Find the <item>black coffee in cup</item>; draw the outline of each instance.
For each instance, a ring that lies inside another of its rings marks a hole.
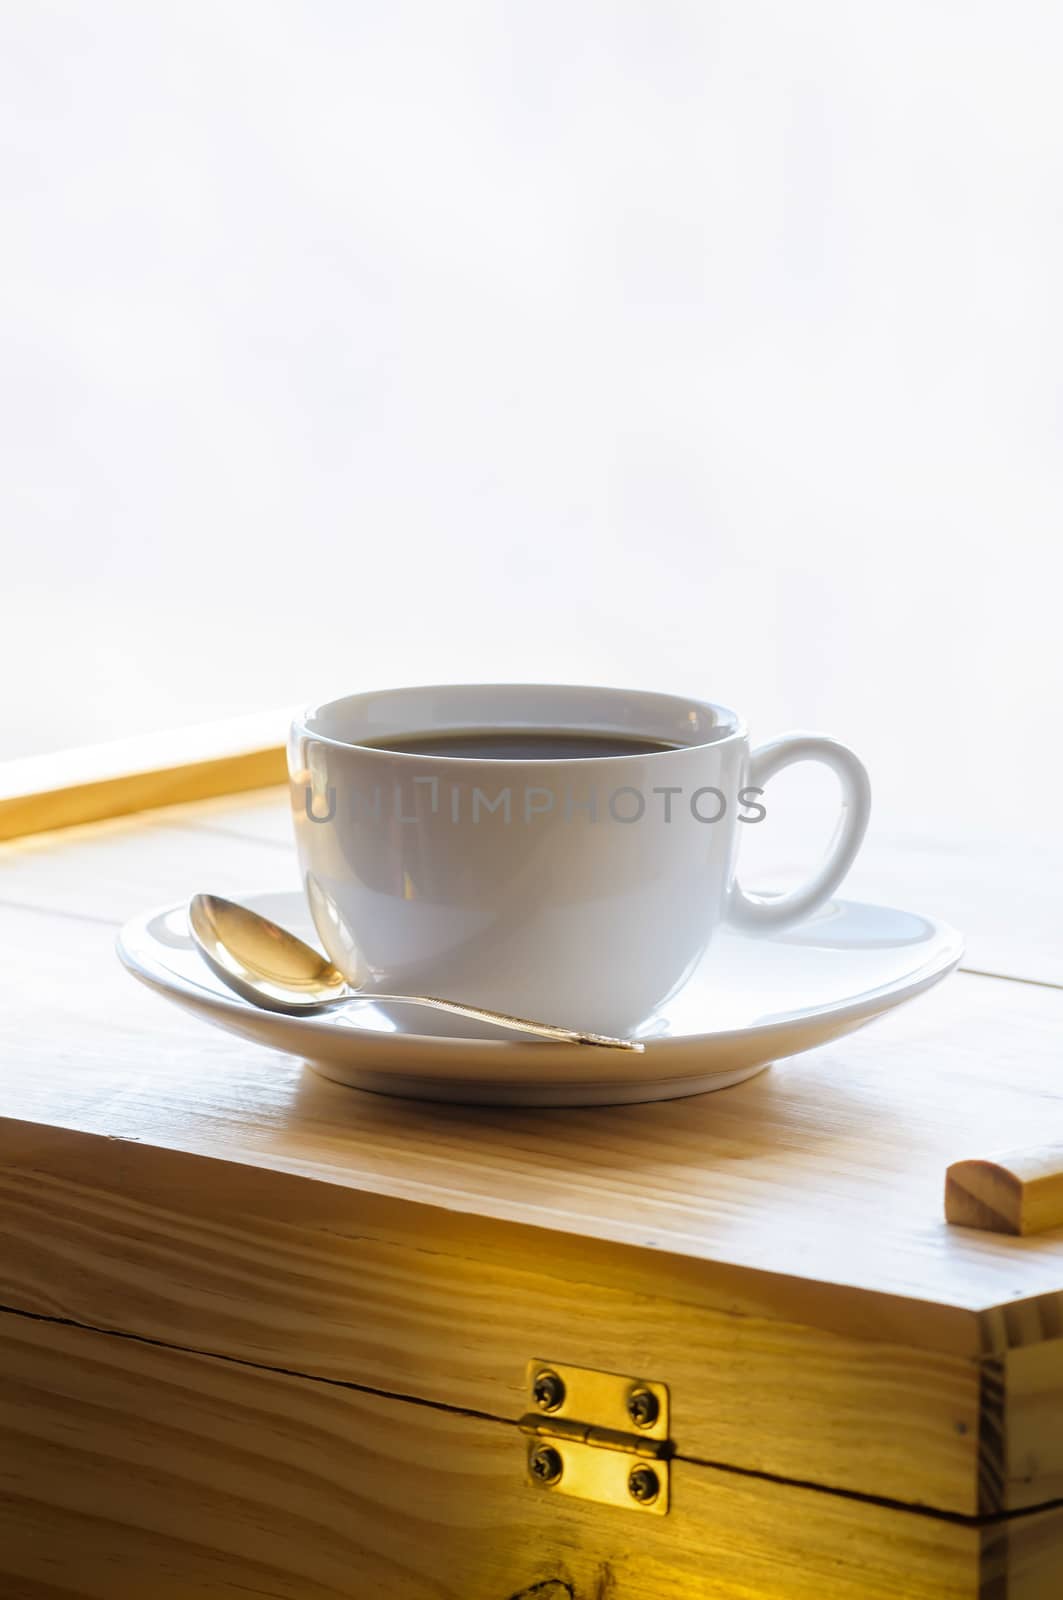
[[[682,747],[655,739],[608,731],[499,728],[495,729],[443,730],[398,734],[384,738],[361,740],[362,744],[392,752],[427,757],[454,757],[472,759],[551,761],[570,759],[590,759],[614,756],[643,756]]]

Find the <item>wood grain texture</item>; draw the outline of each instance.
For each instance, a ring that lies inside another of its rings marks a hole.
[[[1010,1508],[1035,1505],[1049,1499],[1063,1499],[1063,1338],[1009,1352],[1003,1363],[1007,1398],[1007,1427],[1004,1458],[1006,1481],[1003,1503]]]
[[[147,1152],[124,1152],[122,1171],[79,1184],[43,1171],[51,1156],[37,1143],[30,1166],[0,1167],[0,1303],[98,1328],[120,1329],[166,1343],[443,1403],[453,1402],[515,1422],[528,1408],[523,1369],[533,1352],[599,1370],[667,1375],[673,1397],[673,1434],[682,1453],[697,1459],[968,1514],[979,1511],[981,1367],[977,1360],[838,1335],[785,1322],[716,1311],[659,1296],[631,1294],[595,1281],[571,1282],[550,1274],[547,1263],[479,1261],[473,1248],[341,1237],[333,1227],[315,1226],[313,1184],[297,1178],[267,1188],[245,1169],[226,1185],[218,1165],[184,1160],[185,1182],[174,1172],[166,1208],[157,1203]]]
[[[945,1208],[947,1220],[952,1224],[1023,1236],[1063,1227],[1063,1144],[1042,1144],[1015,1151],[953,1163],[946,1172]]]
[[[199,726],[0,764],[0,841],[166,805],[278,784],[286,778],[284,745],[288,716],[279,712]]]
[[[1059,1600],[1063,1557],[1059,1544],[1059,1511],[1053,1510],[1007,1520],[984,1529],[982,1540],[981,1567],[981,1600]]]
[[[984,1594],[987,1571],[1006,1581],[1009,1548],[981,1527],[679,1461],[673,1465],[674,1509],[663,1519],[555,1497],[524,1482],[524,1444],[516,1427],[494,1421],[103,1335],[8,1316],[0,1318],[0,1431],[3,1437],[0,1562],[6,1600],[145,1600],[246,1600],[248,1594],[294,1600],[598,1600],[969,1600]],[[1038,1528],[1039,1559],[1027,1551],[1029,1571],[1062,1557],[1063,1517],[1055,1511]]]

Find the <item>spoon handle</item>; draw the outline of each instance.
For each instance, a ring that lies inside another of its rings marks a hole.
[[[551,1024],[538,1022],[461,1002],[451,1001],[429,996],[389,995],[372,991],[349,996],[335,1004],[360,1002],[406,1003],[430,1007],[475,1020],[506,1027],[556,1042],[596,1046],[643,1052],[645,1046],[639,1041],[580,1031]]]

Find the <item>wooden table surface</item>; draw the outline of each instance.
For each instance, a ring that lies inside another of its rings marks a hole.
[[[89,1330],[113,1330],[261,1366],[359,1384],[376,1393],[409,1392],[492,1416],[519,1415],[522,1360],[556,1336],[559,1293],[570,1330],[592,1294],[611,1314],[593,1336],[595,1364],[619,1370],[669,1361],[671,1378],[742,1338],[741,1367],[685,1412],[685,1437],[692,1459],[966,1516],[1048,1505],[1062,1495],[1063,1233],[1016,1239],[947,1226],[941,1201],[949,1162],[1063,1136],[1063,979],[1020,918],[995,917],[974,928],[964,972],[856,1035],[783,1063],[737,1088],[685,1101],[601,1110],[495,1110],[421,1104],[358,1093],[321,1079],[303,1063],[232,1038],[185,1015],[135,983],[116,962],[113,936],[127,916],[205,887],[230,896],[296,886],[284,795],[272,789],[34,835],[0,846],[0,1167],[3,1300],[19,1314]],[[1003,913],[983,861],[875,846],[850,887],[950,918],[980,880]],[[1022,1446],[994,1452],[985,1435],[986,1386],[1001,1378],[1022,1413]],[[416,1292],[451,1329],[442,1345],[420,1346],[419,1315],[386,1253],[401,1244],[419,1261]],[[356,1247],[361,1310],[355,1324],[337,1302],[341,1256]],[[295,1264],[295,1230],[314,1230],[314,1269]],[[897,1411],[884,1445],[870,1445],[867,1420]],[[1049,907],[1033,853],[1028,905]],[[388,1340],[365,1335],[371,1313],[388,1321]],[[668,1329],[655,1327],[649,1306],[668,1298]]]

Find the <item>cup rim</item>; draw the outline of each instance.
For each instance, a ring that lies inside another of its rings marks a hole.
[[[566,769],[605,762],[653,761],[701,750],[721,748],[749,737],[746,722],[738,713],[720,703],[667,691],[639,689],[614,685],[508,681],[475,681],[471,682],[398,685],[380,689],[369,689],[319,702],[300,710],[292,720],[291,733],[339,750],[357,751],[367,756],[410,762],[524,767],[557,765]],[[420,754],[336,737],[308,726],[310,719],[336,710],[351,702],[378,694],[407,694],[475,690],[563,692],[616,695],[631,700],[666,700],[712,714],[720,727],[728,729],[719,736],[655,751],[608,755],[530,758]]]

